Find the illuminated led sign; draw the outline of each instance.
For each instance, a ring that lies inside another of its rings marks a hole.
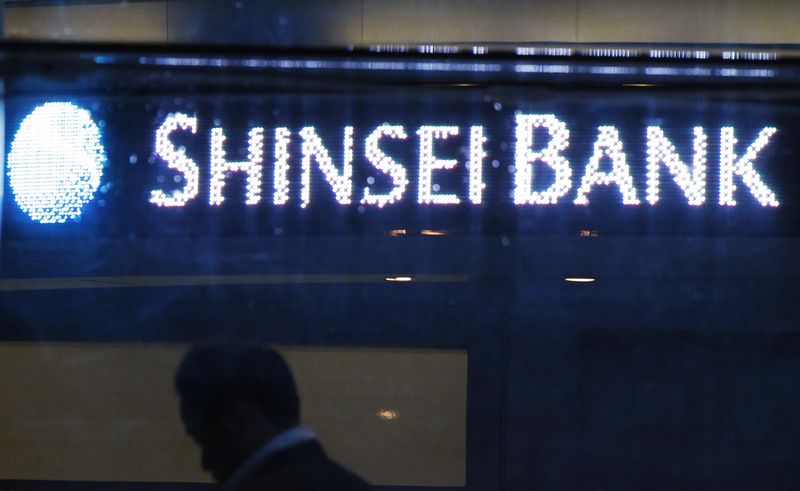
[[[91,200],[100,183],[106,158],[99,129],[88,111],[69,103],[48,103],[38,107],[23,120],[13,140],[7,162],[9,181],[16,200],[22,210],[34,220],[44,223],[60,223],[80,217],[82,208]]]
[[[152,130],[152,148],[158,166],[173,174],[177,189],[152,184],[145,197],[154,208],[179,208],[202,202],[217,208],[231,198],[225,185],[234,174],[244,178],[243,206],[310,207],[324,194],[340,206],[354,205],[381,208],[414,201],[418,207],[480,206],[494,196],[484,195],[491,178],[487,173],[487,148],[495,137],[511,143],[506,162],[492,161],[492,167],[506,166],[514,175],[506,194],[516,207],[568,205],[578,208],[590,206],[598,186],[613,189],[621,205],[656,207],[661,203],[661,188],[668,181],[679,190],[684,203],[694,207],[733,207],[747,195],[763,207],[779,207],[779,199],[758,170],[770,166],[761,156],[763,150],[777,139],[777,127],[762,126],[752,141],[741,141],[734,126],[677,128],[653,124],[633,130],[612,125],[593,125],[591,150],[584,155],[569,154],[573,125],[557,114],[519,111],[509,117],[510,134],[501,133],[497,126],[474,120],[460,124],[404,124],[399,120],[366,127],[343,125],[337,135],[320,131],[315,125],[252,126],[242,136],[216,123],[208,131],[206,158],[191,155],[175,138],[197,138],[210,121],[202,121],[202,114],[169,113]],[[11,143],[7,168],[10,186],[17,204],[34,222],[60,223],[79,218],[100,185],[106,160],[101,131],[88,110],[68,102],[51,102],[36,107],[21,123]],[[458,171],[464,174],[464,188],[446,190],[440,184],[447,174]],[[385,148],[391,142],[413,148],[414,161],[398,158]],[[234,158],[227,142],[246,140],[245,158]],[[372,176],[360,182],[354,169],[366,169],[384,179],[379,187]],[[633,155],[625,147],[632,142],[646,152]],[[647,175],[644,188],[633,179],[637,173]],[[714,165],[718,182],[709,182],[709,167]],[[448,143],[457,142],[464,151],[457,154]],[[321,179],[328,185],[312,187],[312,179]],[[709,202],[709,189],[714,189],[715,202]]]
[[[339,205],[349,205],[355,202],[381,207],[415,197],[419,205],[457,205],[467,201],[478,206],[483,200],[486,133],[484,126],[423,125],[413,130],[402,125],[384,124],[370,130],[360,149],[367,163],[390,178],[392,186],[388,193],[377,193],[369,185],[356,189],[352,177],[356,144],[352,125],[343,128],[342,145],[344,150],[342,162],[334,162],[328,147],[314,126],[302,127],[295,136],[301,141],[301,152],[294,159],[302,168],[299,205],[304,208],[311,203],[311,174],[315,167],[320,170]],[[617,186],[624,205],[641,205],[640,192],[634,185],[630,166],[618,128],[611,126],[598,126],[593,152],[583,167],[574,198],[567,196],[575,185],[573,168],[562,152],[569,147],[569,130],[566,123],[553,114],[519,114],[515,116],[514,203],[518,205],[550,205],[569,200],[576,205],[589,205],[592,190],[597,186]],[[658,204],[663,167],[683,192],[688,204],[701,207],[706,201],[707,134],[703,127],[693,127],[693,153],[690,164],[685,163],[672,141],[660,126],[646,127],[647,163],[647,185],[644,195],[649,206]],[[756,139],[740,151],[733,127],[724,127],[719,130],[720,206],[736,206],[733,196],[738,178],[762,206],[779,207],[775,193],[766,185],[755,167],[756,158],[778,130],[772,126],[763,128]],[[245,172],[247,177],[246,206],[261,203],[265,155],[264,128],[254,127],[248,133],[248,157],[246,161],[228,161],[224,147],[225,131],[221,128],[212,128],[208,181],[211,206],[224,202],[223,190],[226,176],[233,172]],[[170,142],[169,135],[177,131],[196,131],[197,119],[184,114],[170,114],[156,132],[155,149],[168,167],[182,174],[184,188],[171,194],[156,189],[151,193],[151,202],[160,206],[181,206],[196,197],[201,181],[198,165]],[[273,205],[287,205],[291,186],[287,174],[294,158],[287,149],[293,134],[287,127],[274,128]],[[410,190],[409,168],[386,154],[379,145],[382,138],[408,140],[411,133],[418,137],[418,157],[416,164],[416,190]],[[461,164],[470,170],[467,196],[440,193],[435,175],[454,169]],[[435,142],[459,137],[467,138],[468,158],[463,162],[435,154]],[[536,164],[550,166],[555,175],[544,191],[536,191]],[[542,143],[534,141],[535,128],[547,129],[547,140]],[[600,171],[601,161],[604,157],[611,161],[611,171]]]

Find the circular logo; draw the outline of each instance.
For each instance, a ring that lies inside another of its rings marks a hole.
[[[20,208],[34,220],[43,223],[61,223],[79,218],[83,207],[92,200],[100,183],[106,158],[99,129],[88,111],[71,103],[53,102],[40,105],[23,120],[13,139],[7,161],[9,182],[16,201]]]

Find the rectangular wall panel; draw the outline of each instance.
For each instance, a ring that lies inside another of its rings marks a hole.
[[[308,46],[342,46],[361,43],[362,7],[360,0],[341,0],[320,2],[315,0],[295,0],[291,2],[271,2],[251,0],[229,1],[205,0],[171,0],[168,5],[169,41],[179,42],[221,43]]]
[[[210,478],[200,470],[199,451],[186,436],[178,415],[178,400],[173,388],[173,374],[186,347],[182,345],[100,344],[43,344],[11,343],[0,346],[0,480],[36,480],[206,482]],[[392,485],[457,486],[465,484],[466,434],[466,353],[446,351],[339,348],[287,348],[281,350],[295,375],[301,399],[303,423],[313,427],[331,456],[374,483]]]
[[[146,42],[160,41],[311,46],[337,46],[366,43],[550,42],[634,42],[725,43],[800,43],[800,10],[793,0],[775,0],[730,2],[723,0],[680,0],[676,2],[616,0],[570,0],[563,2],[539,2],[487,0],[340,0],[325,2],[306,0],[291,2],[261,2],[253,0],[222,2],[211,0],[156,0],[143,2],[47,4],[43,2],[33,6],[14,5],[6,7],[5,32],[8,39]]]
[[[800,43],[800,8],[795,0],[732,1],[720,0],[679,0],[668,2],[657,0],[634,1],[628,0],[579,0],[578,42],[650,42],[713,43]]]
[[[569,0],[561,2],[539,2],[487,0],[416,0],[400,2],[391,0],[364,0],[364,43],[419,43],[478,42],[575,41],[576,0]]]
[[[111,4],[87,4],[79,5],[5,7],[5,35],[7,39],[85,41],[122,42],[163,42],[167,40],[167,2],[122,2]]]

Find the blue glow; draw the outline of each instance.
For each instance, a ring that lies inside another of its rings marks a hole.
[[[83,207],[92,200],[99,186],[106,158],[98,125],[92,120],[90,112],[68,102],[51,102],[39,106],[23,120],[13,139],[7,161],[10,185],[16,201],[20,208],[34,220],[43,223],[62,223],[80,217]]]

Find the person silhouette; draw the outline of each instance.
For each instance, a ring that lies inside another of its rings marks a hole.
[[[186,353],[176,373],[175,385],[180,401],[180,414],[187,434],[201,447],[202,465],[226,491],[276,490],[367,490],[372,488],[364,480],[333,461],[326,455],[312,430],[299,425],[300,403],[294,381],[288,366],[279,353],[272,349],[256,345],[238,344],[206,344],[192,347]]]

